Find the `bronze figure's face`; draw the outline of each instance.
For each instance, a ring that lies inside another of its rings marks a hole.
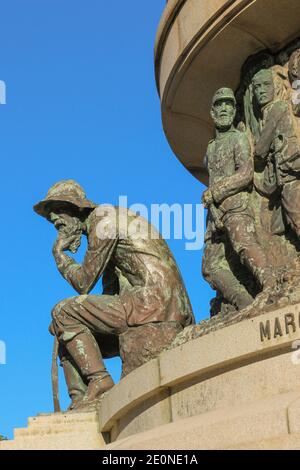
[[[273,101],[275,97],[275,89],[273,75],[271,70],[262,70],[255,75],[253,79],[253,92],[258,104],[262,107],[265,106]]]
[[[226,130],[230,128],[233,124],[236,112],[235,104],[232,99],[228,98],[220,99],[213,104],[211,114],[213,119],[215,123],[216,128],[222,130]]]
[[[76,253],[81,245],[81,239],[83,231],[82,224],[79,219],[72,212],[69,207],[62,205],[60,207],[56,207],[50,212],[48,216],[48,220],[53,224],[58,231],[60,236],[64,238],[71,238],[72,241],[67,249],[73,253]]]

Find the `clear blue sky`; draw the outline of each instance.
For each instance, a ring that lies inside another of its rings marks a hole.
[[[7,84],[7,104],[0,107],[0,130],[2,225],[0,340],[5,340],[7,347],[7,365],[0,365],[0,433],[12,437],[12,428],[26,426],[26,417],[52,411],[50,371],[52,339],[48,332],[51,309],[58,301],[75,294],[56,270],[51,251],[55,236],[55,229],[32,211],[32,205],[44,196],[49,186],[60,179],[73,178],[81,183],[92,200],[117,204],[119,195],[128,195],[129,204],[136,203],[199,204],[203,186],[185,170],[172,153],[162,129],[159,100],[154,79],[153,47],[157,27],[166,0],[117,0],[113,2],[101,0],[8,0],[1,3],[0,51],[0,78]],[[200,275],[202,251],[185,251],[185,240],[170,240],[169,244],[174,253],[183,275],[193,306],[197,321],[208,316],[211,291]],[[115,380],[119,379],[121,362],[117,359],[107,362]],[[62,382],[62,404],[67,407],[68,399]]]

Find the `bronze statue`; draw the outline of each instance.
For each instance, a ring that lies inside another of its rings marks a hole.
[[[216,127],[216,138],[208,145],[207,162],[209,177],[209,189],[204,193],[203,201],[209,210],[203,266],[204,276],[217,292],[217,296],[212,303],[212,314],[232,312],[229,306],[241,311],[250,304],[253,299],[257,300],[248,311],[276,303],[299,301],[300,251],[300,52],[300,39],[297,39],[276,54],[264,50],[248,58],[241,70],[241,81],[236,93],[227,89],[219,90],[213,100],[212,114]],[[261,289],[256,290],[253,280]],[[232,127],[235,121],[237,128]]]
[[[236,129],[233,124],[236,114],[236,101],[233,91],[227,88],[223,88],[217,91],[213,99],[211,113],[216,129],[216,137],[209,143],[206,158],[209,177],[209,189],[203,193],[203,203],[209,210],[208,227],[206,237],[206,245],[203,262],[203,274],[214,289],[221,293],[224,299],[240,310],[252,303],[254,299],[243,284],[235,277],[230,266],[230,256],[237,255],[240,261],[254,277],[260,288],[265,293],[274,288],[276,281],[268,264],[265,252],[260,245],[257,235],[253,215],[250,207],[249,200],[253,185],[254,171],[251,147],[246,133]]]
[[[50,330],[57,337],[59,344],[59,353],[72,403],[69,409],[78,410],[95,405],[102,394],[114,386],[113,381],[104,364],[103,359],[119,355],[119,335],[131,328],[151,323],[170,322],[179,322],[183,327],[193,323],[194,319],[189,299],[176,263],[166,243],[147,221],[133,212],[121,207],[99,206],[86,199],[85,193],[79,184],[72,180],[57,182],[49,191],[46,198],[34,206],[35,211],[53,224],[59,233],[53,248],[53,253],[58,269],[62,275],[80,295],[59,302],[53,309]],[[87,236],[88,246],[83,263],[79,264],[65,251],[77,252],[82,235]],[[103,274],[103,295],[89,294]]]
[[[259,71],[253,78],[253,88],[254,96],[262,112],[261,129],[260,137],[256,143],[255,148],[255,155],[256,157],[272,164],[274,169],[274,176],[273,180],[274,184],[273,190],[279,192],[282,208],[286,221],[299,238],[300,234],[300,146],[295,117],[292,111],[290,102],[284,98],[285,91],[284,82],[284,74],[277,68]],[[271,179],[269,178],[265,185],[266,186]]]

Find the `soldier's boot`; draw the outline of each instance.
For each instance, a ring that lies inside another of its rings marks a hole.
[[[70,357],[64,355],[61,359],[60,363],[63,368],[65,379],[67,385],[68,391],[69,396],[71,400],[71,403],[67,410],[71,410],[81,402],[87,390],[87,386],[74,363],[72,361]]]
[[[79,334],[74,338],[66,343],[66,347],[69,353],[80,370],[81,374],[86,380],[88,385],[86,390],[82,399],[73,406],[72,410],[77,410],[93,408],[97,403],[102,394],[114,387],[114,383],[110,375],[107,371],[103,361],[100,349],[94,337],[90,331],[88,330]]]
[[[260,306],[264,304],[269,305],[275,303],[278,298],[279,294],[279,281],[277,277],[277,273],[270,268],[265,266],[260,268],[256,268],[256,277],[263,291],[257,295],[254,302],[253,307]]]
[[[238,290],[234,292],[232,298],[231,303],[236,306],[239,311],[240,311],[246,308],[251,305],[254,301],[253,297],[248,293],[246,289],[242,291]]]
[[[224,270],[220,270],[214,273],[210,273],[210,277],[207,279],[213,289],[221,293],[224,298],[232,305],[240,311],[252,304],[254,300],[252,296],[248,292],[244,286],[240,283],[231,271]]]
[[[263,292],[260,295],[264,293],[266,297],[271,294],[276,292],[278,284],[276,271],[269,266],[267,258],[264,252],[258,243],[257,245],[249,246],[241,252],[241,259],[243,263],[247,266],[250,272],[252,272],[257,282],[260,286]]]

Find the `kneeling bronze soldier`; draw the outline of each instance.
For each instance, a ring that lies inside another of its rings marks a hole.
[[[87,199],[83,190],[76,181],[68,180],[57,183],[50,189],[46,198],[35,206],[35,211],[52,222],[58,231],[58,237],[53,248],[53,253],[59,272],[80,295],[62,301],[55,306],[52,312],[51,332],[56,335],[60,346],[60,356],[70,396],[72,400],[71,409],[80,409],[95,404],[101,395],[113,386],[113,381],[104,364],[103,359],[119,355],[119,345],[118,336],[130,328],[150,323],[169,322],[177,322],[183,327],[195,322],[188,296],[176,263],[166,243],[154,228],[144,219],[125,208],[106,206],[98,206]],[[79,264],[64,251],[76,252],[83,234],[87,236],[88,246],[83,263]],[[89,294],[103,274],[103,295],[93,295]],[[129,229],[136,226],[137,230]]]

